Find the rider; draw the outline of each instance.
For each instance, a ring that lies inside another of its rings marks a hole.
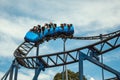
[[[38,25],[38,31],[40,34],[41,30],[41,25]]]
[[[68,28],[69,31],[71,26],[70,25],[70,24],[67,24]]]
[[[45,26],[42,26],[41,30],[42,28],[42,32],[44,35]]]
[[[58,25],[54,23],[54,28],[58,27],[56,26]]]
[[[62,24],[60,24],[61,28],[64,29],[64,25]]]
[[[29,31],[37,32],[37,26],[35,26]]]
[[[66,24],[66,23],[64,23],[63,25],[65,28]]]

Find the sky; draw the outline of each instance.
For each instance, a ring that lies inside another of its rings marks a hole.
[[[6,73],[9,68],[14,58],[13,53],[16,48],[24,41],[24,37],[27,31],[33,27],[34,26],[39,24],[43,25],[45,23],[53,22],[58,24],[63,23],[71,23],[74,25],[75,31],[74,36],[90,36],[109,33],[115,31],[120,30],[120,0],[50,0],[0,0],[0,78]],[[54,52],[58,52],[63,50],[63,40],[59,39],[55,41],[53,40],[49,42],[45,42],[44,44],[40,45],[40,55],[49,54]],[[87,61],[84,61],[84,74],[87,78],[89,80],[101,80],[101,68]],[[104,60],[105,64],[106,64],[119,71],[120,71],[118,63],[120,63],[120,54],[118,54],[118,50],[120,50],[120,48],[117,49],[108,53],[104,55]],[[58,67],[54,68],[46,69],[46,71],[41,73],[39,77],[40,80],[52,80],[55,74],[62,71],[62,67]],[[96,42],[97,41],[85,41],[67,40],[66,46],[66,50],[74,49],[83,46]],[[18,80],[24,80],[22,79],[31,80],[34,74],[34,70],[30,70],[23,67],[21,67],[19,71],[19,73]],[[78,70],[78,63],[73,64],[66,66],[73,71],[77,72]],[[106,71],[105,72],[105,78],[109,78],[114,76],[114,75]],[[35,49],[33,49],[30,54],[31,55],[35,55]]]

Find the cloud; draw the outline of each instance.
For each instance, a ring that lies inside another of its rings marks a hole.
[[[56,72],[52,70],[47,70],[45,72],[41,72],[39,76],[38,79],[40,79],[40,80],[53,80],[53,78],[56,73]],[[34,75],[33,73],[34,73],[34,71],[27,71],[27,75],[20,73],[19,78],[18,78],[19,80],[23,80],[23,79],[29,79],[29,80],[32,80],[33,77]],[[23,77],[22,76],[23,76]],[[26,78],[25,78],[26,77]],[[20,79],[19,78],[20,78]]]
[[[15,49],[17,46],[14,41],[15,40],[13,40],[9,37],[7,36],[1,37],[2,39],[0,41],[0,45],[1,43],[0,48],[0,54],[1,52],[0,56],[9,57],[7,56],[12,57],[13,55],[13,53]],[[2,36],[3,36],[3,35],[2,34]]]
[[[93,77],[89,75],[86,75],[87,80],[97,80],[101,78],[96,79]]]
[[[54,71],[53,70],[46,70],[46,72],[41,72],[39,76],[38,79],[40,79],[40,80],[53,80],[54,75],[57,73]],[[18,78],[19,80],[28,79],[28,80],[32,80],[33,76],[34,76],[34,71],[33,70],[26,70],[24,71],[25,73],[22,73],[20,70],[18,74]],[[2,78],[5,73],[2,72],[0,72],[0,78]],[[26,73],[26,74],[25,74]]]
[[[105,31],[108,29],[116,28],[115,26],[118,25],[120,25],[119,21],[120,13],[119,8],[120,4],[118,1],[120,0],[110,1],[106,0],[106,1],[101,0],[95,1],[96,0],[88,1],[89,0],[81,1],[77,1],[79,0],[73,1],[66,1],[60,0],[62,1],[57,1],[51,0],[53,1],[49,2],[46,0],[42,1],[36,0],[34,2],[31,0],[27,1],[29,0],[23,1],[24,0],[18,1],[12,1],[12,0],[8,2],[7,0],[3,1],[1,1],[1,6],[2,8],[0,10],[2,15],[1,16],[7,19],[9,19],[13,18],[15,19],[11,21],[17,21],[12,24],[15,24],[18,22],[20,23],[17,23],[18,27],[25,27],[23,30],[26,30],[26,27],[27,27],[31,24],[38,24],[40,20],[41,24],[44,24],[42,23],[53,21],[59,24],[60,23],[66,22],[67,23],[73,23],[75,26],[75,33],[77,34],[81,32],[95,31],[98,32],[99,30],[104,31]],[[44,5],[48,4],[47,5],[47,6]],[[5,9],[7,8],[8,10]],[[7,25],[2,25],[5,26]],[[10,25],[12,26],[14,25]],[[120,27],[116,27],[118,28]],[[40,3],[42,4],[39,4]],[[17,7],[14,7],[15,6]],[[24,33],[25,35],[25,32]]]
[[[17,17],[19,18],[15,17],[12,17],[12,19],[9,15],[8,19],[4,18],[1,18],[0,21],[2,24],[0,24],[0,45],[1,43],[0,48],[0,52],[1,52],[0,56],[7,56],[5,57],[9,56],[13,56],[13,53],[14,51],[20,44],[21,43],[24,41],[24,37],[26,33],[29,29],[33,27],[33,25],[37,25],[38,23],[38,22],[34,20],[30,20],[29,18]]]
[[[0,72],[0,78],[2,78],[4,74],[3,72]]]
[[[90,79],[91,80],[95,80],[92,76]]]
[[[43,74],[42,73],[39,77],[40,80],[53,80],[54,75],[55,77],[56,72],[52,70],[48,70],[47,73]]]
[[[105,63],[109,63],[113,61],[119,61],[120,58],[119,57],[120,57],[120,54],[119,54],[119,47],[116,49],[109,52],[107,53],[110,54],[110,55],[104,54],[103,58]],[[111,55],[112,55],[112,56]],[[118,63],[118,62],[117,62]]]
[[[31,16],[35,16],[32,18],[37,19],[34,17],[37,17],[45,21],[47,21],[42,18],[47,18],[47,20],[52,20],[56,22],[70,22],[75,24],[76,25],[86,25],[94,21],[98,21],[105,25],[114,24],[112,23],[117,23],[119,22],[119,18],[118,17],[120,16],[119,13],[120,13],[119,9],[119,5],[120,3],[118,1],[120,0],[112,1],[105,1],[101,0],[95,1],[96,0],[88,1],[89,0],[81,1],[77,1],[79,0],[73,1],[62,1],[64,0],[58,1],[51,0],[53,1],[49,2],[46,0],[42,1],[36,0],[34,2],[31,0],[27,1],[29,0],[23,1],[24,0],[18,1],[14,1],[14,2],[11,0],[9,3],[6,1],[1,2],[1,7],[2,5],[3,9],[5,8],[10,8],[11,12],[13,12],[12,15],[21,16],[26,17],[26,16],[31,18]],[[10,11],[8,11],[8,15],[10,13],[11,15]],[[48,4],[47,5],[47,6],[44,5]],[[42,4],[39,4],[40,3]],[[103,5],[104,4],[106,5]],[[15,6],[17,7],[14,7]],[[4,11],[6,10],[7,11],[6,9]]]

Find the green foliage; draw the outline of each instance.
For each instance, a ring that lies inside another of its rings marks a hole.
[[[68,80],[79,80],[79,73],[78,72],[76,73],[70,70],[67,70],[68,74]],[[62,80],[63,71],[62,73],[58,73],[54,76],[54,80]],[[83,76],[83,80],[87,80],[85,76]],[[64,73],[64,77],[65,77],[65,71]],[[64,78],[64,79],[65,79],[66,78]]]

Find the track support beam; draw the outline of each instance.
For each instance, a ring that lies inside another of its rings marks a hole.
[[[36,60],[36,67],[39,67],[35,69],[35,74],[33,78],[33,80],[38,80],[38,77],[41,71],[43,70],[44,71],[45,70],[44,66],[38,59],[37,57]],[[37,45],[36,56],[39,56],[39,45]],[[38,63],[39,65],[40,66],[37,65]]]
[[[7,73],[3,76],[1,80],[9,80],[7,79],[12,80],[17,80],[18,72],[19,67],[20,69],[19,65],[15,59],[14,59],[10,68]]]
[[[120,72],[117,71],[110,67],[106,65],[101,63],[98,61],[94,59],[89,56],[88,56],[85,54],[81,52],[80,53],[79,61],[80,67],[81,68],[82,70],[79,70],[82,72],[84,71],[81,71],[84,70],[82,68],[83,66],[80,65],[83,65],[82,61],[83,59],[87,60],[91,62],[104,69],[116,75],[118,79],[119,80],[120,80]],[[82,74],[79,76],[82,76],[83,73]],[[81,78],[79,79],[82,80]]]
[[[84,75],[83,70],[83,63],[84,57],[80,51],[78,52],[79,54],[79,80],[83,80],[83,73]]]
[[[40,62],[36,63],[40,65],[39,66],[36,70],[35,74],[33,78],[33,80],[38,80],[38,77],[41,71],[45,71],[45,69],[44,65]]]

